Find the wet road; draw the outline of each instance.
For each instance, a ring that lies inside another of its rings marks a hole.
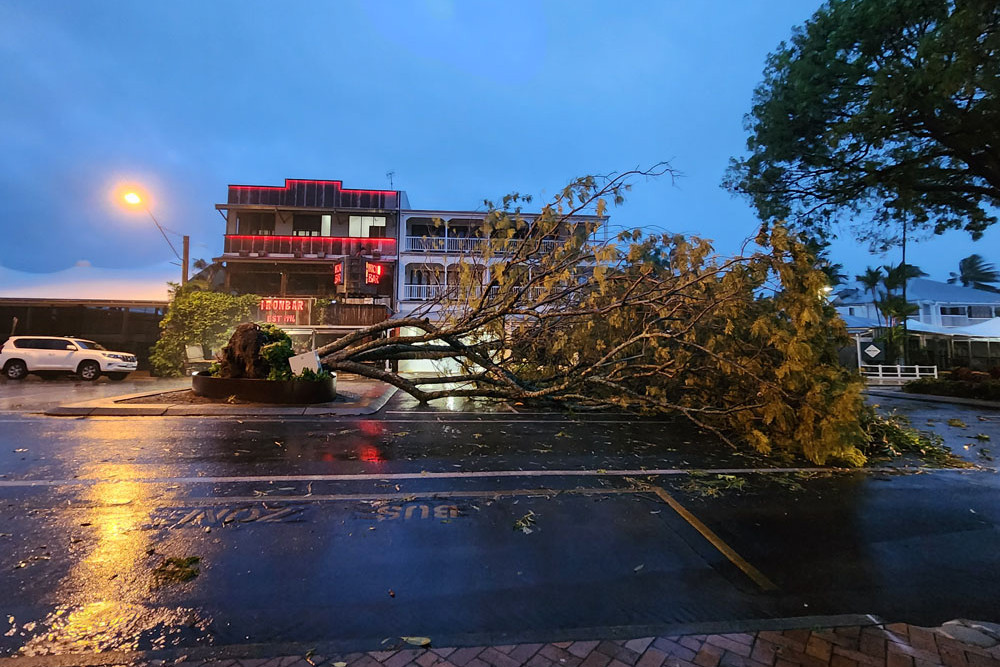
[[[679,422],[526,414],[454,404],[421,411],[400,396],[370,419],[50,418],[10,411],[0,417],[0,655],[258,643],[305,648],[331,642],[358,648],[378,648],[386,638],[417,635],[448,643],[497,638],[596,636],[615,628],[796,615],[866,613],[929,625],[956,617],[1000,619],[1000,506],[997,474],[986,471],[894,475],[870,473],[737,473],[730,477],[677,474],[684,469],[742,469],[751,463]],[[938,430],[969,459],[994,465],[976,452],[1000,439],[1000,415],[900,401],[917,425]],[[185,582],[163,570],[165,559],[196,557],[199,575]],[[968,427],[946,426],[946,418],[962,418]]]

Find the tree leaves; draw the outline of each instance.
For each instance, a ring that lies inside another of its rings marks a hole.
[[[964,229],[977,239],[996,219],[996,207],[1000,199],[1000,165],[996,157],[1000,128],[997,123],[1000,61],[1000,7],[987,0],[830,0],[768,58],[763,81],[755,91],[753,108],[747,119],[749,156],[732,160],[725,181],[725,187],[749,197],[763,221],[785,220],[825,238],[838,223],[855,222],[855,235],[881,249],[894,244],[902,221],[940,233],[948,229]]]

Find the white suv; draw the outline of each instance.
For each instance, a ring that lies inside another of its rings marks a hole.
[[[82,380],[91,381],[98,379],[102,374],[115,381],[124,380],[130,372],[135,371],[137,367],[136,357],[130,353],[109,351],[99,344],[92,341],[70,337],[32,336],[12,336],[0,346],[0,367],[5,377],[11,380],[21,380],[29,373],[35,373],[44,377],[76,372]]]

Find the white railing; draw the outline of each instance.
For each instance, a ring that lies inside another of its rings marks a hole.
[[[403,300],[414,301],[423,301],[437,299],[447,296],[454,299],[458,294],[458,286],[438,284],[432,285],[420,285],[404,284]],[[538,299],[544,291],[542,287],[530,287],[526,298],[533,299]],[[494,285],[489,288],[489,295],[493,297],[498,296],[501,287]],[[473,290],[471,296],[475,297],[480,295],[483,288],[479,287]]]
[[[863,376],[871,382],[882,384],[899,384],[925,377],[938,378],[938,366],[900,365],[861,365],[860,370]]]
[[[446,285],[414,285],[404,284],[404,300],[415,300],[422,301],[436,299],[444,295],[447,289]]]
[[[519,239],[503,240],[494,240],[475,237],[465,238],[421,237],[406,236],[404,240],[404,250],[412,252],[433,252],[475,254],[483,252],[485,244],[489,243],[497,254],[510,254],[516,251],[524,241]],[[542,239],[540,246],[540,252],[552,252],[561,241],[551,239]]]

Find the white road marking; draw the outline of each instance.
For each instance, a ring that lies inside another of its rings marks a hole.
[[[224,476],[208,477],[102,478],[0,480],[0,488],[74,486],[85,486],[103,483],[121,482],[151,484],[214,484],[252,482],[264,482],[381,481],[427,479],[513,478],[524,477],[574,477],[675,476],[695,474],[763,474],[839,472],[889,473],[901,471],[896,468],[874,468],[860,469],[824,467],[820,468],[782,468],[660,469],[592,470],[517,470],[379,473],[309,475],[282,475]],[[945,470],[937,468],[912,468],[906,472],[931,472]]]
[[[170,497],[162,497],[158,499],[158,504],[163,507],[194,507],[254,503],[363,501],[394,501],[447,499],[454,498],[493,498],[509,496],[547,497],[567,494],[578,495],[625,495],[639,492],[633,488],[584,488],[562,489],[535,488],[531,489],[489,490],[467,490],[346,494],[276,495],[244,496],[212,496],[208,497],[188,496],[174,498]],[[74,503],[71,509],[82,510],[103,506],[99,503],[87,504]]]

